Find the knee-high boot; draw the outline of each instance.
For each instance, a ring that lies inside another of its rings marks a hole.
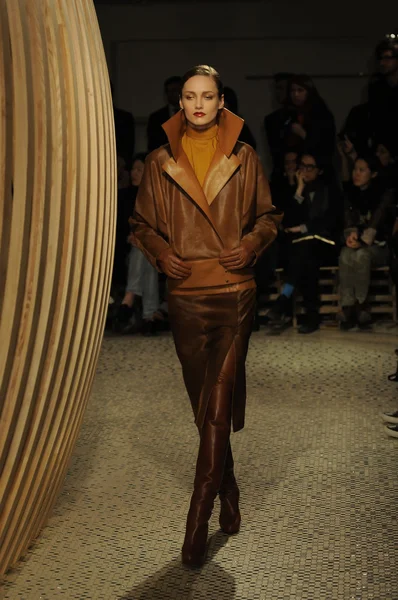
[[[182,562],[188,566],[199,567],[203,565],[205,558],[208,530],[208,524],[223,475],[227,450],[229,443],[231,414],[228,405],[222,397],[227,391],[221,386],[215,386],[211,396],[204,424],[200,434],[200,441],[193,492],[187,518],[186,531],[182,552]]]
[[[226,458],[224,472],[219,492],[221,507],[219,519],[220,526],[223,532],[230,535],[238,533],[239,529],[240,529],[241,517],[239,509],[239,489],[234,474],[234,464],[231,446],[229,443]]]

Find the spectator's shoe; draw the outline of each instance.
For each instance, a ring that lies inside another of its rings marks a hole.
[[[303,334],[309,334],[314,332],[319,329],[320,321],[319,315],[314,313],[315,314],[309,314],[305,315],[305,320],[303,324],[299,326],[298,331],[298,333]]]
[[[385,430],[388,436],[393,437],[398,438],[398,424],[389,424],[385,426]]]
[[[274,304],[270,309],[267,314],[267,316],[271,322],[276,321],[283,321],[284,317],[288,314],[291,306],[291,299],[286,296],[281,294],[277,299]]]
[[[357,319],[359,328],[363,330],[367,330],[371,328],[372,322],[372,318],[367,304],[360,304],[359,306],[358,304]]]
[[[268,335],[275,336],[279,335],[285,331],[287,329],[293,325],[293,321],[291,317],[284,317],[284,318],[278,321],[273,321],[269,323]]]
[[[338,313],[336,317],[340,324],[340,329],[343,331],[348,331],[356,326],[356,314],[354,306],[346,306],[341,308],[343,309]]]
[[[384,422],[386,422],[394,424],[398,424],[398,411],[396,411],[392,413],[381,413],[381,417]]]
[[[152,320],[144,320],[142,326],[141,332],[143,336],[149,337],[157,335],[157,326],[156,321]]]
[[[134,309],[125,304],[120,304],[113,320],[113,328],[114,332],[119,333],[128,333],[131,328],[131,319],[133,315]]]

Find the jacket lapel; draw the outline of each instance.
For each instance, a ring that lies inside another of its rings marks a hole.
[[[172,157],[162,165],[163,170],[181,187],[198,206],[205,215],[212,226],[216,229],[213,220],[209,205],[203,190],[197,178],[185,153],[182,151],[176,162]]]
[[[203,187],[203,191],[208,204],[211,205],[214,200],[224,186],[230,179],[241,164],[237,156],[233,154],[228,158],[218,146],[204,181]]]

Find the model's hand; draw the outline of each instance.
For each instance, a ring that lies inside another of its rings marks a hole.
[[[186,265],[182,260],[178,258],[171,248],[167,248],[158,256],[157,261],[161,270],[169,277],[175,279],[181,279],[189,277],[191,273],[191,268]]]
[[[231,250],[223,250],[220,255],[219,261],[222,266],[228,270],[236,270],[241,269],[249,265],[255,258],[255,252],[251,250],[243,244]]]
[[[295,226],[293,227],[285,228],[285,232],[292,233],[301,233],[301,226]]]

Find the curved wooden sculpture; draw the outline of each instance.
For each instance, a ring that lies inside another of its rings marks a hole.
[[[114,241],[116,194],[116,160],[112,103],[107,70],[97,19],[92,0],[0,0],[0,399],[0,573],[13,565],[26,550],[46,523],[63,481],[89,395],[100,346],[108,301]]]

